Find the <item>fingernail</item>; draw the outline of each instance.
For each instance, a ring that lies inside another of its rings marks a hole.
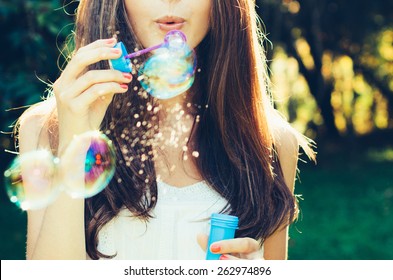
[[[124,78],[125,78],[129,80],[133,77],[132,76],[130,73],[122,73]]]
[[[229,260],[228,256],[223,254],[223,255],[220,256],[219,260]]]
[[[220,246],[216,244],[212,244],[210,248],[211,252],[215,253],[219,252],[221,248],[220,247]]]
[[[128,85],[126,84],[120,84],[120,87],[124,89],[128,89]]]

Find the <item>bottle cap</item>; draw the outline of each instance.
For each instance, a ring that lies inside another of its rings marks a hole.
[[[213,213],[211,216],[211,225],[214,226],[218,226],[227,228],[238,229],[238,224],[239,220],[237,216],[234,216],[225,214],[221,214]]]

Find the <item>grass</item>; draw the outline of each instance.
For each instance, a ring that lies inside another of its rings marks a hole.
[[[301,172],[300,176],[301,182],[296,183],[296,193],[301,194],[303,198],[300,202],[301,215],[298,221],[290,227],[289,259],[323,260],[368,260],[393,259],[393,164],[392,149],[365,151],[360,154],[354,154],[342,152],[333,154],[325,154],[321,156],[316,166],[310,163],[306,165],[300,164]]]
[[[393,149],[365,151],[358,153],[344,151],[322,152],[319,156],[317,165],[310,163],[298,165],[301,171],[300,178],[296,185],[296,193],[302,195],[300,202],[301,213],[298,221],[291,226],[290,230],[289,253],[289,259],[312,260],[333,260],[393,259]],[[4,190],[1,190],[0,201],[0,259],[23,259],[25,254],[26,214],[4,199]]]

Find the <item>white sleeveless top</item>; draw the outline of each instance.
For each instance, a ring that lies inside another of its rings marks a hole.
[[[209,229],[210,215],[213,213],[218,213],[224,209],[228,202],[223,198],[204,181],[185,187],[174,187],[160,181],[157,182],[158,194],[157,204],[152,212],[153,217],[146,223],[134,217],[127,209],[123,210],[100,230],[98,238],[98,250],[102,253],[110,255],[117,254],[113,259],[138,260],[180,259],[187,260],[197,259],[204,260],[206,254],[200,247],[197,242],[197,234],[202,233],[209,234]]]

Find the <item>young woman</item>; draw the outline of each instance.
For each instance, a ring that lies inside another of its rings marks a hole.
[[[87,131],[101,130],[114,142],[117,155],[117,164],[114,177],[104,191],[88,199],[72,199],[64,193],[52,204],[43,210],[28,211],[27,259],[92,259],[107,258],[130,259],[204,259],[206,249],[221,255],[221,259],[286,259],[287,253],[288,225],[296,218],[297,210],[293,192],[299,145],[312,156],[306,139],[291,128],[274,110],[269,99],[269,84],[253,0],[174,0],[82,0],[78,7],[75,35],[75,50],[67,66],[53,86],[53,96],[28,110],[20,119],[19,142],[21,154],[41,148],[49,149],[61,159],[73,138]],[[131,74],[110,69],[107,60],[119,58],[121,54],[113,47],[118,40],[123,42],[129,50],[144,48],[159,44],[167,32],[176,29],[186,33],[189,46],[197,52],[198,69],[193,86],[186,92],[172,99],[160,100],[149,96]],[[221,212],[238,216],[240,220],[236,238],[217,242],[206,248],[210,213]]]

